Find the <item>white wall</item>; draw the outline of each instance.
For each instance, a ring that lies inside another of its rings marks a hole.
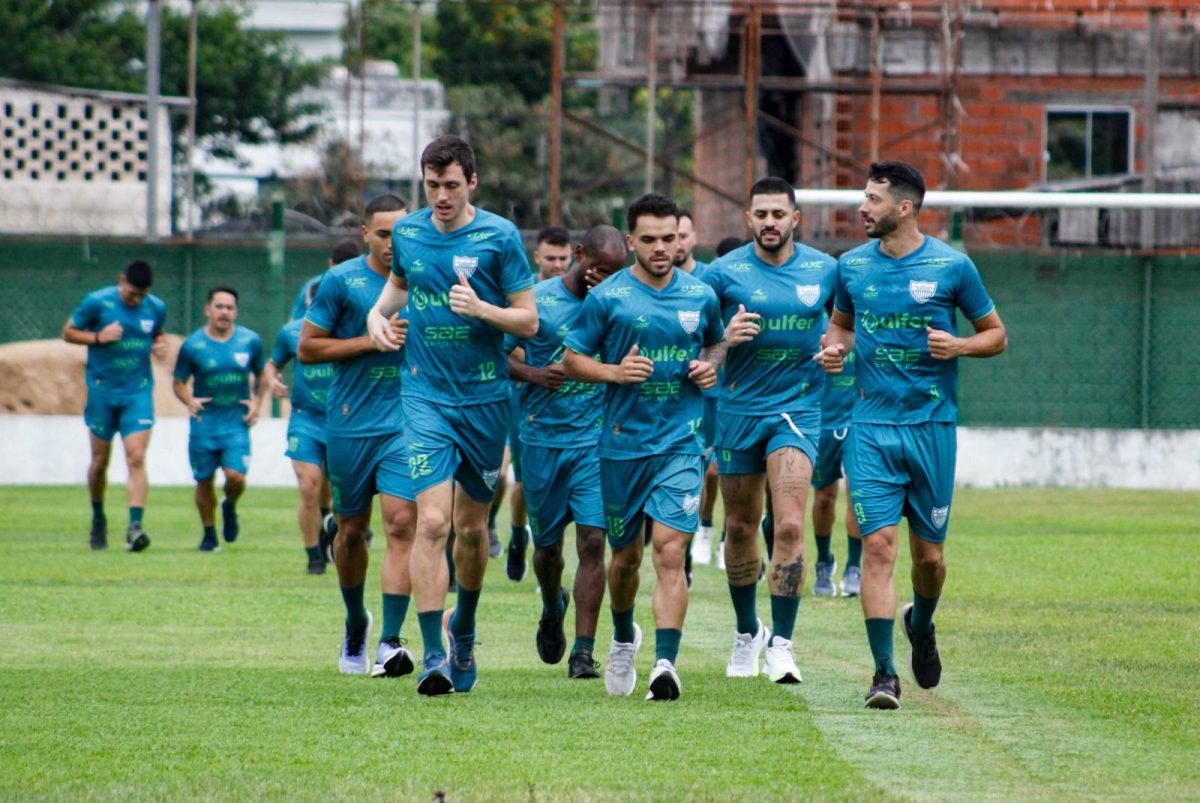
[[[964,428],[959,428],[958,485],[976,487],[995,487],[1008,485],[1151,488],[1200,490],[1200,430],[1176,431]],[[0,416],[0,484],[83,485],[89,456],[87,430],[80,416],[18,416]],[[187,419],[163,417],[155,428],[148,457],[151,484],[161,486],[193,484],[187,457]],[[252,429],[252,458],[249,477],[250,485],[288,487],[295,485],[290,462],[284,455],[287,421],[267,418]],[[113,485],[124,482],[126,474],[120,447],[115,447],[109,477]]]

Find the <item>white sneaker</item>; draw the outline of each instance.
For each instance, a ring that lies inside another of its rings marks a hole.
[[[380,642],[377,648],[374,667],[371,672],[371,677],[399,677],[411,673],[414,668],[414,664],[411,653],[403,646],[397,637]]]
[[[635,622],[634,626],[635,636],[632,643],[612,641],[609,654],[605,666],[605,684],[609,695],[629,696],[636,686],[637,676],[634,662],[642,641],[642,630]]]
[[[798,684],[802,682],[802,678],[795,661],[792,641],[775,635],[768,643],[762,668],[762,674],[766,675],[772,682],[782,684]]]
[[[716,568],[721,571],[725,571],[726,566],[724,550],[725,546],[725,541],[718,541],[714,547],[716,554]]]
[[[652,670],[650,677],[649,689],[645,699],[655,701],[672,701],[678,699],[681,694],[681,683],[678,675],[672,663],[666,659],[659,659]]]
[[[367,622],[364,628],[359,631],[353,631],[347,626],[345,632],[342,652],[339,659],[339,671],[344,674],[357,675],[368,675],[371,669],[371,663],[366,645],[369,639],[372,622],[372,616],[368,610],[367,615]]]
[[[770,633],[763,623],[759,619],[757,632],[753,635],[741,633],[735,630],[732,652],[726,670],[726,677],[754,677],[758,675],[759,669],[759,655],[769,640]]]
[[[709,565],[712,560],[712,553],[714,541],[716,535],[714,527],[701,526],[692,539],[692,553],[693,565]]]

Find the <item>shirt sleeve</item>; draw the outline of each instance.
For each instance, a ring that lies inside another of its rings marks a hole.
[[[406,273],[405,266],[401,263],[402,245],[402,239],[397,233],[395,225],[392,231],[392,255],[390,267],[391,273],[403,279],[406,279]],[[396,221],[398,226],[400,221]]]
[[[281,328],[276,338],[274,343],[270,360],[276,366],[281,369],[290,361],[293,356],[288,327]]]
[[[715,293],[711,292],[706,294],[704,311],[705,323],[703,345],[707,348],[721,341],[724,336],[724,326],[720,304]]]
[[[589,293],[582,306],[574,324],[564,341],[564,345],[579,354],[587,356],[592,356],[598,353],[604,330],[604,309],[600,296]]]
[[[312,303],[309,307],[304,319],[326,332],[331,332],[336,324],[339,316],[340,306],[340,292],[344,285],[328,273],[322,278]]]
[[[251,367],[254,373],[258,374],[262,373],[265,367],[265,348],[261,336],[255,334],[252,342]]]
[[[843,261],[839,259],[835,273],[834,286],[834,308],[839,311],[852,317],[854,314],[854,306],[846,282],[846,278]]]
[[[71,325],[78,329],[87,330],[97,323],[100,305],[94,296],[90,294],[81,301],[72,314],[70,319]]]
[[[984,317],[994,310],[995,306],[985,289],[977,269],[972,260],[963,257],[960,279],[954,295],[955,303],[971,321],[976,321]]]
[[[524,348],[525,344],[525,341],[510,334],[506,333],[503,340],[503,349],[505,353],[510,353],[517,348]]]
[[[173,371],[174,378],[182,382],[186,382],[193,373],[193,368],[189,343],[185,341],[180,348]]]
[[[514,228],[505,239],[500,253],[502,261],[500,269],[499,285],[505,296],[511,296],[534,285],[533,275],[518,233]]]

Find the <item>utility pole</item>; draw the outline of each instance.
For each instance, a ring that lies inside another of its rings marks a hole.
[[[147,206],[146,239],[153,240],[158,238],[157,221],[159,155],[160,70],[161,22],[161,0],[148,0],[147,8],[146,60],[147,130],[147,185],[146,200]]]

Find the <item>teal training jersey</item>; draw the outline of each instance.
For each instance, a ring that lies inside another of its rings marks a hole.
[[[702,426],[703,402],[699,389],[688,377],[689,363],[699,357],[702,348],[719,343],[724,333],[717,297],[708,285],[677,269],[666,287],[658,291],[639,280],[629,268],[613,275],[591,290],[564,345],[582,355],[598,355],[601,362],[617,365],[636,343],[640,355],[654,361],[654,371],[646,381],[627,385],[608,384],[605,391],[604,422],[598,448],[601,457],[620,460],[672,453],[703,455],[704,449]]]
[[[850,425],[852,412],[857,397],[856,374],[856,359],[854,351],[846,355],[842,373],[826,375],[824,394],[821,401],[822,429],[842,429]]]
[[[819,409],[824,388],[824,370],[812,358],[818,351],[826,320],[825,307],[832,297],[837,263],[832,257],[797,242],[791,259],[777,267],[758,258],[753,243],[734,250],[710,266],[702,278],[713,288],[721,304],[723,318],[727,324],[740,305],[761,316],[759,333],[751,340],[728,350],[721,387],[719,411],[741,415],[764,415]]]
[[[312,277],[303,284],[294,301],[290,316],[290,320],[301,320],[305,317],[307,306],[306,300],[310,285],[318,285],[324,274],[319,274],[316,276]]]
[[[334,366],[328,363],[322,364],[302,364],[297,361],[293,374],[290,396],[292,407],[318,417],[325,418],[329,387],[334,373]],[[303,326],[303,320],[292,320],[281,328],[276,338],[270,359],[281,371],[297,354],[299,337]]]
[[[518,398],[521,441],[526,444],[563,449],[596,444],[601,426],[604,389],[600,384],[578,382],[567,379],[556,392],[532,383],[518,383],[520,389]],[[554,277],[538,283],[534,288],[540,325],[537,334],[526,341],[506,336],[505,344],[508,351],[516,347],[524,348],[526,364],[540,368],[562,361],[565,349],[564,340],[575,324],[584,302],[567,289],[561,277]]]
[[[458,406],[503,400],[511,394],[502,331],[478,319],[458,315],[449,309],[449,290],[464,276],[482,301],[502,307],[508,306],[507,297],[534,285],[518,229],[507,220],[477,207],[473,221],[451,232],[441,233],[431,220],[432,209],[428,207],[399,220],[393,229],[392,272],[405,279],[409,289],[407,359],[404,393],[436,404]]]
[[[406,347],[398,352],[369,351],[354,358],[333,362],[333,374],[328,389],[326,424],[328,434],[345,437],[361,437],[398,432],[404,421],[400,401]],[[367,263],[367,255],[361,255],[331,268],[323,277],[305,320],[338,339],[350,339],[367,335],[366,316],[379,297],[388,279],[372,270]]]
[[[157,296],[148,293],[136,308],[128,306],[120,298],[118,288],[113,286],[98,290],[86,296],[71,315],[71,325],[84,331],[97,332],[115,321],[121,324],[122,334],[119,340],[106,344],[88,345],[86,377],[88,390],[121,395],[152,390],[153,376],[150,359],[154,338],[163,331],[166,313],[165,303]]]
[[[218,434],[244,427],[242,420],[249,410],[242,402],[250,398],[250,375],[262,373],[265,365],[264,347],[260,336],[253,331],[236,324],[229,338],[223,341],[210,337],[204,326],[192,333],[182,344],[174,370],[174,379],[185,382],[192,377],[192,395],[196,398],[211,398],[205,404],[200,418],[192,421],[192,433]]]
[[[974,322],[989,314],[995,307],[985,290],[976,267],[966,255],[927,235],[922,246],[902,259],[893,259],[882,253],[878,241],[871,241],[842,255],[839,260],[835,308],[853,318],[859,395],[852,418],[855,423],[911,424],[929,421],[955,422],[957,411],[957,360],[935,360],[929,355],[927,327],[957,334],[956,307]]]

